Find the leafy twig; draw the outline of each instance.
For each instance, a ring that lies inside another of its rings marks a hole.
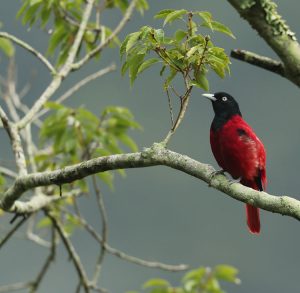
[[[85,8],[83,14],[80,26],[75,37],[73,44],[70,49],[67,59],[62,67],[59,71],[54,77],[49,85],[42,94],[36,101],[29,111],[17,124],[18,129],[24,128],[35,116],[48,99],[54,94],[59,87],[63,79],[69,74],[71,70],[83,36],[87,23],[92,11],[94,0],[88,0]]]
[[[131,16],[132,15],[137,2],[137,0],[132,0],[125,13],[122,19],[117,26],[113,31],[109,37],[103,42],[101,43],[95,48],[87,54],[79,61],[76,63],[72,65],[72,69],[75,70],[79,69],[81,67],[86,63],[93,57],[100,52],[107,46],[108,46],[113,39],[119,34],[129,20]]]

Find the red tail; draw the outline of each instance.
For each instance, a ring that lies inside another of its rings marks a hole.
[[[260,232],[260,220],[259,209],[251,205],[247,204],[246,203],[246,208],[247,224],[250,232],[254,234],[259,234]]]

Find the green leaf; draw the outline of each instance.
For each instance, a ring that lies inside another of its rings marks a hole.
[[[7,57],[11,57],[13,56],[15,51],[14,48],[14,47],[11,41],[4,38],[1,38],[0,36],[0,50],[2,50],[5,54]]]
[[[189,50],[186,54],[187,57],[191,57],[200,47],[201,49],[201,45],[197,45],[193,47],[189,49]]]
[[[214,268],[214,274],[217,279],[228,281],[228,282],[239,283],[240,281],[237,277],[238,271],[235,267],[227,265],[219,265]]]
[[[143,15],[144,11],[145,10],[149,9],[149,6],[147,1],[145,0],[138,0],[136,5],[136,9]]]
[[[156,18],[163,18],[167,17],[167,15],[175,11],[174,9],[165,9],[160,11],[153,17]]]
[[[49,219],[51,218],[45,217],[41,219],[37,224],[37,228],[45,228],[51,225],[52,221]]]
[[[40,4],[43,0],[30,0],[30,6],[32,6],[36,4]]]
[[[141,32],[139,31],[137,32],[135,32],[130,34],[126,44],[126,52],[127,54],[129,50],[135,45],[139,38],[141,34]]]
[[[164,31],[161,29],[156,29],[158,30],[154,30],[154,36],[155,40],[159,43],[163,43],[164,41]]]
[[[205,275],[206,273],[206,268],[204,267],[200,267],[200,268],[193,270],[190,271],[185,274],[182,281],[185,283],[186,282],[189,280],[196,280],[199,284],[201,280]]]
[[[166,68],[166,65],[163,65],[159,73],[161,77],[163,75]]]
[[[132,151],[135,152],[139,151],[138,150],[138,148],[136,144],[129,136],[125,134],[120,134],[122,135],[118,135],[118,139]]]
[[[199,11],[201,12],[197,12],[197,15],[201,17],[210,29],[213,29],[212,24],[212,16],[210,12],[204,11]]]
[[[146,54],[139,54],[141,55],[136,55],[131,58],[129,66],[129,70],[130,82],[131,86],[132,86],[137,76],[138,72],[138,70],[144,59],[145,55]]]
[[[158,62],[159,62],[161,61],[157,58],[153,58],[149,59],[143,62],[138,69],[137,75],[138,74],[140,74],[141,73],[148,68],[154,64]]]
[[[57,110],[66,108],[65,106],[61,104],[56,102],[49,101],[45,103],[44,106],[46,108],[54,110]]]
[[[182,40],[183,38],[187,36],[187,32],[180,29],[176,31],[175,34],[175,38],[177,42],[183,41]]]
[[[235,37],[230,29],[226,26],[221,23],[216,21],[212,21],[211,23],[211,27],[208,23],[203,23],[203,26],[211,28],[211,30],[219,31],[220,32],[230,36],[231,37],[235,39]]]
[[[177,19],[182,17],[182,15],[187,14],[187,10],[182,9],[180,10],[176,10],[168,14],[164,21],[163,26],[164,26],[168,23],[170,23]]]
[[[164,85],[164,89],[166,90],[171,82],[175,77],[178,72],[178,71],[172,68],[170,68],[170,73],[168,77],[166,79]]]
[[[49,43],[48,52],[51,56],[52,55],[62,41],[66,39],[68,37],[68,33],[67,35],[65,28],[63,24],[59,24],[61,25],[56,26],[54,32],[51,37]]]
[[[196,83],[192,82],[192,83],[198,87],[199,87],[205,90],[205,91],[209,91],[209,83],[206,77],[206,75],[205,71],[202,71],[197,74],[196,73],[195,80],[196,78]]]
[[[162,287],[166,288],[170,286],[170,283],[167,281],[166,280],[157,278],[158,279],[151,279],[144,283],[143,285],[143,289],[145,289],[153,287]]]

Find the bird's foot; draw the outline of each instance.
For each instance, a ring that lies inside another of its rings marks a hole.
[[[210,178],[208,185],[210,188],[211,186],[211,182],[214,178],[215,176],[220,175],[226,176],[225,173],[226,171],[223,169],[219,170],[217,170],[211,173]]]

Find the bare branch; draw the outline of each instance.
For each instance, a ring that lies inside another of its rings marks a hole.
[[[23,289],[30,288],[32,284],[31,282],[21,282],[12,284],[8,285],[5,285],[0,287],[0,293],[15,291],[21,290]]]
[[[92,181],[95,193],[97,200],[98,208],[99,210],[102,223],[102,241],[100,244],[100,251],[96,264],[94,276],[92,282],[95,286],[96,285],[99,278],[102,266],[102,263],[104,259],[106,249],[105,246],[106,241],[107,243],[108,233],[108,223],[107,214],[103,198],[103,196],[97,183],[96,175],[92,175]]]
[[[2,240],[1,238],[0,245],[0,250],[2,247],[13,235],[22,225],[27,219],[29,217],[23,217],[23,219],[16,224],[6,235]],[[1,286],[0,288],[0,293],[1,291]]]
[[[282,62],[278,61],[265,56],[262,56],[252,52],[244,50],[237,49],[231,51],[231,57],[237,59],[264,69],[280,75],[286,78],[284,68]]]
[[[0,167],[0,174],[1,174],[7,177],[14,179],[17,179],[15,178],[19,175],[12,170],[1,166]]]
[[[16,164],[18,168],[18,171],[19,175],[26,175],[27,173],[26,162],[24,154],[24,151],[21,142],[21,138],[18,130],[15,124],[10,121],[9,120],[6,114],[1,106],[0,107],[0,118],[7,133],[11,141],[12,147],[14,153]]]
[[[93,57],[100,52],[107,46],[108,46],[113,39],[119,34],[129,20],[133,12],[137,2],[137,0],[132,0],[125,13],[123,16],[122,20],[120,22],[114,30],[109,37],[102,42],[95,48],[87,54],[79,61],[77,63],[73,64],[72,69],[75,70],[79,69],[81,67],[86,63]]]
[[[56,74],[56,70],[55,69],[52,65],[47,59],[47,58],[42,55],[41,53],[25,42],[10,34],[6,32],[0,32],[0,37],[11,40],[11,41],[27,50],[27,51],[31,53],[39,59],[49,70],[52,74]]]
[[[35,281],[32,283],[31,288],[31,293],[36,292],[40,284],[49,268],[52,261],[53,262],[54,261],[56,252],[56,232],[54,228],[55,227],[52,227],[51,232],[51,245],[50,252],[45,262],[37,276]]]
[[[90,234],[100,245],[104,245],[105,248],[107,252],[123,260],[139,265],[150,268],[155,268],[173,272],[181,271],[189,269],[188,268],[188,266],[184,264],[176,265],[172,265],[166,264],[159,262],[149,261],[129,255],[121,251],[110,246],[108,243],[104,242],[100,235],[94,230],[94,228],[85,221],[84,218],[74,215],[73,216],[75,217],[79,220],[84,227]]]
[[[114,64],[112,64],[100,70],[90,75],[89,75],[77,83],[56,100],[57,103],[61,103],[70,97],[81,88],[90,82],[105,75],[106,74],[115,70],[116,69],[116,65]],[[42,109],[35,117],[35,119],[45,114],[50,110],[46,109]]]
[[[32,197],[29,201],[25,202],[20,201],[16,201],[14,206],[11,211],[18,213],[19,214],[23,214],[32,213],[40,210],[48,206],[52,203],[56,201],[63,200],[69,197],[79,196],[82,192],[76,189],[71,192],[65,192],[62,196],[58,195],[54,195],[48,196],[40,193]]]
[[[268,1],[253,1],[227,0],[238,12],[258,33],[274,51],[280,58],[284,68],[284,77],[285,77],[298,86],[300,86],[300,74],[299,76],[300,68],[300,45],[297,41],[294,33],[282,18],[277,11],[277,7],[276,3],[270,0]]]
[[[36,213],[33,213],[28,222],[28,224],[26,234],[26,238],[31,241],[43,247],[49,248],[51,247],[51,243],[50,242],[43,239],[37,235],[33,232],[35,223],[36,215]]]
[[[89,283],[87,275],[81,262],[80,258],[75,249],[72,243],[69,239],[64,230],[63,226],[56,217],[51,214],[51,212],[45,211],[46,215],[50,218],[53,224],[61,238],[69,254],[71,259],[73,262],[79,277],[79,279],[84,288],[85,292],[90,292],[89,287]]]

